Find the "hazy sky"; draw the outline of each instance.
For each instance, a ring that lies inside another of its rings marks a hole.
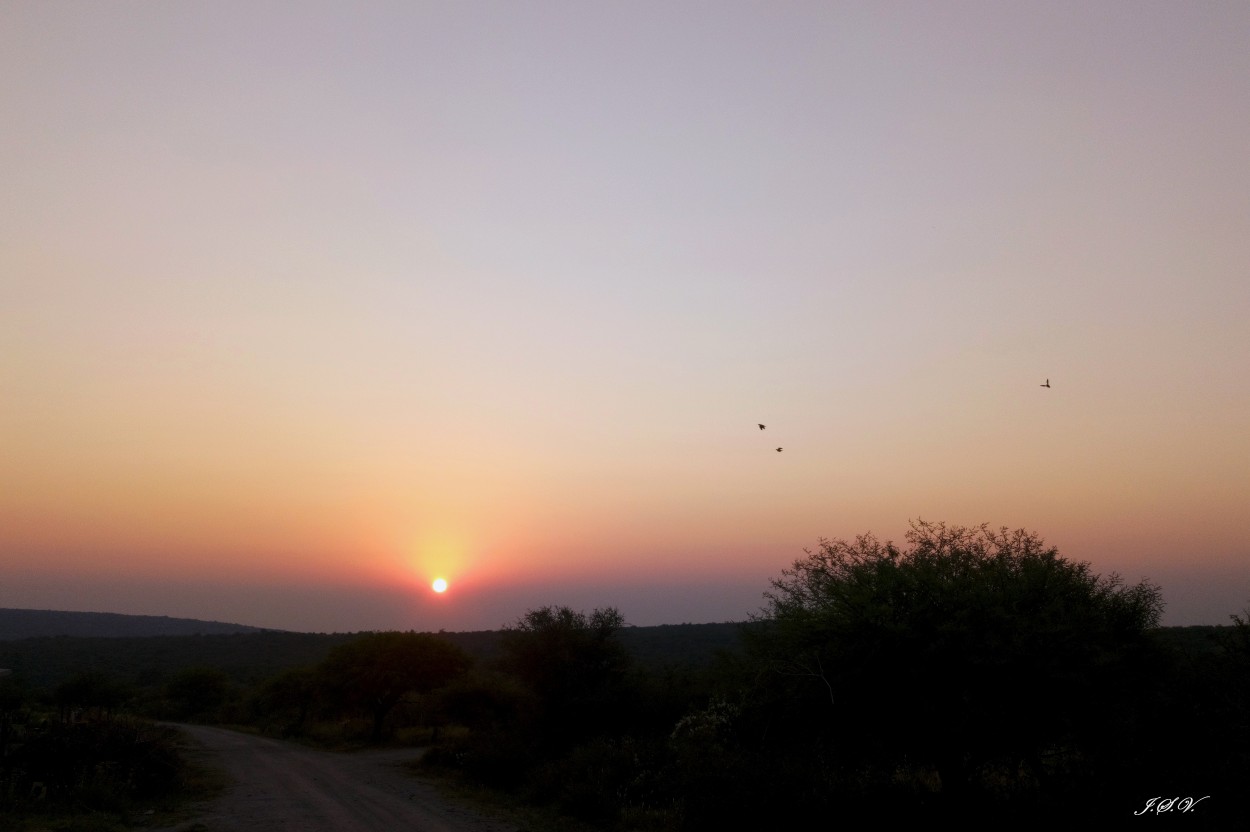
[[[371,2],[7,2],[0,3],[0,605],[187,616],[306,630],[496,628],[540,604],[617,605],[631,624],[739,620],[760,607],[769,580],[824,537],[902,538],[911,519],[1027,528],[1094,569],[1163,585],[1169,624],[1221,623],[1250,603],[1250,10],[1247,2]],[[452,583],[441,597],[428,589],[436,574]]]

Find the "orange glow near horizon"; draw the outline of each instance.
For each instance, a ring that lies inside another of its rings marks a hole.
[[[437,579],[445,582],[448,575],[464,576],[475,571],[470,562],[469,553],[474,545],[466,535],[453,532],[423,534],[414,547],[415,555],[409,558],[409,569],[419,575],[433,576],[429,580]],[[443,592],[436,588],[435,592]]]

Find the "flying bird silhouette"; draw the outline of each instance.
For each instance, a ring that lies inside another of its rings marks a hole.
[[[764,430],[766,426],[763,424],[759,424],[757,423],[760,430]]]
[[[779,453],[783,451],[783,448],[781,447],[777,447],[776,450]]]
[[[1040,386],[1048,388],[1052,387],[1051,386],[1049,382],[1049,379],[1047,378],[1045,383],[1038,386]]]

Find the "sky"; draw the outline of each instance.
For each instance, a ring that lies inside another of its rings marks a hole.
[[[495,629],[540,605],[617,606],[631,625],[742,620],[762,607],[769,582],[823,538],[903,538],[913,520],[1032,529],[1069,559],[1163,587],[1166,625],[1221,624],[1250,604],[1250,11],[1246,2],[367,2],[4,2],[0,19],[0,606],[181,616],[307,631]]]

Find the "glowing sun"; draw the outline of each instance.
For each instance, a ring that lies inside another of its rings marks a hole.
[[[446,580],[442,578],[436,578],[432,584],[432,589],[438,593],[442,593],[446,591],[448,587],[448,584]]]

